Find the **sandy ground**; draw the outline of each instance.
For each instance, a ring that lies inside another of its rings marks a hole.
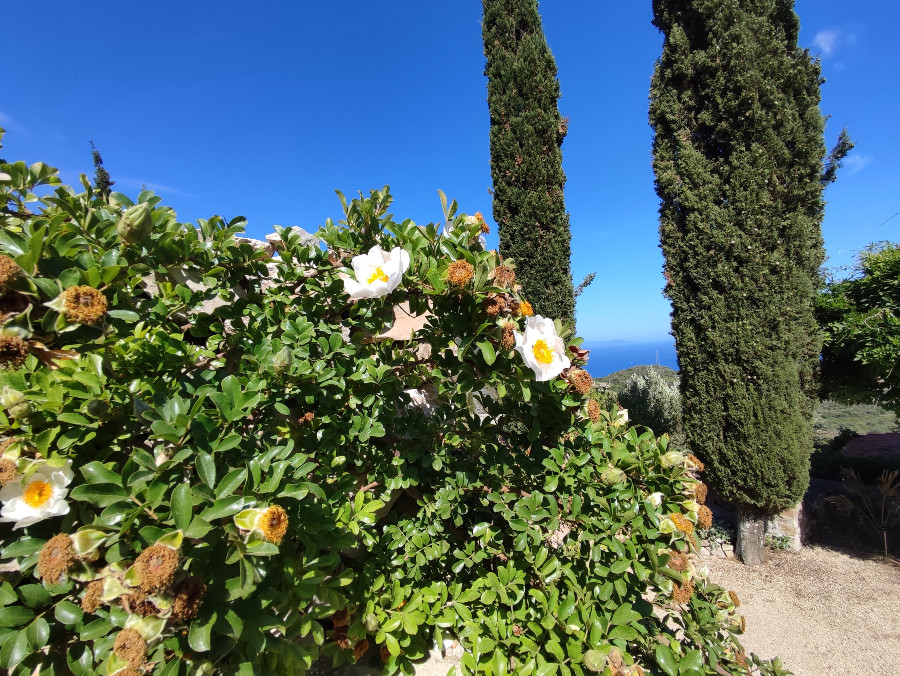
[[[766,658],[781,656],[785,666],[797,676],[900,676],[900,566],[886,564],[876,560],[859,558],[829,549],[805,547],[800,553],[768,552],[766,562],[761,566],[747,567],[733,559],[707,558],[700,563],[709,569],[710,578],[719,585],[736,592],[742,604],[740,610],[747,620],[747,630],[742,639],[745,649]],[[455,665],[455,660],[434,658],[416,666],[417,676],[444,676]],[[334,672],[321,666],[312,673],[324,675],[335,673],[339,676],[368,676],[380,673],[380,669],[357,665]]]
[[[766,562],[761,566],[747,567],[732,559],[706,559],[711,579],[721,586],[736,591],[742,604],[740,610],[747,620],[747,630],[742,639],[745,649],[766,658],[780,656],[786,666],[797,676],[824,676],[856,674],[871,676],[900,676],[900,568],[877,561],[857,558],[832,550],[815,547],[806,547],[798,553],[780,552],[768,553]]]

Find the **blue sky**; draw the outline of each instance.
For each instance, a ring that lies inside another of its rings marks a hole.
[[[0,125],[8,129],[2,153],[7,160],[44,161],[60,168],[64,182],[77,184],[78,173],[92,174],[89,140],[94,140],[119,190],[134,196],[146,183],[187,222],[215,214],[247,217],[249,236],[262,237],[276,224],[315,230],[328,217],[341,217],[335,188],[349,195],[390,184],[395,200],[393,214],[424,224],[441,218],[437,189],[458,200],[464,212],[482,211],[492,224],[486,86],[478,1],[432,2],[397,0],[379,3],[350,0],[342,2],[238,2],[56,3],[25,23],[6,18],[0,30],[5,57],[0,62]],[[561,113],[571,118],[563,150],[567,206],[572,224],[573,274],[576,284],[590,271],[598,275],[578,303],[578,332],[589,340],[658,340],[669,334],[669,304],[660,294],[663,283],[647,109],[648,86],[663,38],[651,24],[651,2],[600,3],[595,0],[547,0],[540,5],[545,32],[559,68]],[[894,42],[900,11],[895,3],[854,3],[825,0],[800,0],[801,44],[823,59],[822,112],[831,117],[825,134],[829,148],[845,124],[857,145],[837,182],[828,188],[824,234],[831,266],[847,265],[868,242],[900,237],[900,184],[900,136],[895,132],[900,109]],[[498,244],[495,227],[488,245]]]

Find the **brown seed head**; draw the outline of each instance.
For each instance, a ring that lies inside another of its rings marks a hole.
[[[687,534],[691,534],[694,529],[693,523],[680,513],[672,513],[671,518],[677,529]]]
[[[462,287],[466,286],[472,279],[474,271],[474,267],[465,260],[456,260],[448,266],[447,275],[447,280],[452,286]]]
[[[93,613],[98,609],[101,603],[101,598],[104,588],[104,579],[98,579],[91,582],[86,586],[84,595],[81,600],[81,607],[84,612]]]
[[[65,534],[58,534],[52,538],[42,547],[37,565],[37,573],[42,580],[50,584],[56,584],[60,583],[77,558],[74,549],[71,538]]]
[[[173,617],[178,620],[187,620],[196,617],[202,603],[202,599],[207,589],[207,585],[198,577],[194,576],[189,576],[177,584],[175,588],[175,596],[173,604]]]
[[[690,561],[688,556],[680,552],[672,551],[669,558],[668,567],[679,572],[686,572],[690,566]]]
[[[587,371],[582,369],[570,369],[567,378],[568,383],[580,394],[585,395],[590,391],[593,384],[593,379]]]
[[[598,402],[594,399],[589,399],[587,406],[587,411],[589,419],[593,422],[595,422],[599,420],[601,416],[602,408]]]
[[[23,272],[16,262],[10,257],[5,255],[0,255],[0,291],[4,290],[9,282],[11,282],[18,278]]]
[[[94,324],[100,321],[107,310],[108,305],[105,297],[100,291],[89,286],[76,286],[65,290],[62,294],[64,301],[64,312],[68,320],[84,324]]]
[[[518,316],[523,317],[532,316],[534,313],[533,309],[530,303],[526,300],[522,300],[518,307]]]
[[[159,544],[155,544],[142,551],[135,561],[136,566],[141,580],[140,587],[147,593],[155,593],[163,590],[169,586],[173,581],[179,565],[179,555],[177,551],[167,546]]]
[[[698,511],[698,519],[697,523],[698,527],[704,530],[708,530],[712,525],[712,513],[710,509],[703,504]]]
[[[480,228],[482,233],[486,234],[490,233],[490,228],[483,216],[482,212],[476,212],[475,217],[476,221]]]
[[[681,585],[677,583],[673,585],[672,597],[675,602],[679,604],[687,604],[690,600],[694,591],[694,584],[693,580],[689,580]]]
[[[745,653],[742,652],[735,655],[735,661],[741,666],[745,668],[749,666]]]
[[[493,271],[493,279],[495,286],[506,289],[511,288],[516,279],[516,275],[514,270],[508,266],[501,264],[496,267]]]
[[[355,659],[357,660],[361,659],[365,655],[369,648],[369,642],[365,639],[356,643],[353,650]]]
[[[0,461],[0,486],[2,486],[12,482],[18,480],[20,476],[15,462],[7,458],[2,458]],[[6,440],[7,442],[12,440]]]
[[[385,663],[390,659],[391,655],[389,650],[386,645],[382,645],[380,651],[380,658],[383,663]]]
[[[482,302],[483,308],[489,317],[497,317],[505,307],[505,303],[500,298],[493,294],[489,294]]]
[[[313,412],[307,411],[298,419],[298,423],[302,426],[311,423],[314,418]]]
[[[515,346],[515,324],[509,323],[503,326],[500,342],[501,346],[504,350],[512,350]]]
[[[265,539],[276,544],[280,544],[287,531],[288,525],[288,518],[285,510],[281,507],[277,505],[272,505],[265,510],[260,521],[260,528]]]
[[[147,654],[147,644],[139,632],[133,629],[126,628],[119,632],[114,642],[113,651],[116,655],[127,663],[132,668],[137,668],[141,666],[146,658]]]
[[[130,594],[122,596],[123,605],[127,605],[127,609],[130,613],[145,616],[150,616],[158,614],[159,610],[148,598],[148,594],[143,590],[139,588],[134,588]]]
[[[708,492],[708,487],[702,482],[695,485],[694,490],[695,501],[702,505],[705,504]]]
[[[738,596],[735,591],[729,590],[728,595],[735,607],[740,607],[741,604]]]
[[[345,627],[349,626],[349,622],[350,616],[347,610],[343,609],[338,611],[332,615],[330,619],[331,619],[335,627]]]
[[[693,454],[688,454],[687,459],[693,464],[695,469],[700,472],[704,471],[705,465]]]
[[[19,368],[25,361],[29,351],[28,343],[20,337],[13,335],[4,334],[0,336],[0,367],[15,369]]]

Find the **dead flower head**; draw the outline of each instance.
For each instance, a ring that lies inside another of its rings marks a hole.
[[[167,546],[160,544],[154,544],[140,553],[135,562],[141,581],[140,586],[144,591],[151,594],[163,590],[172,583],[179,564],[179,555],[177,551]]]
[[[58,534],[49,540],[41,549],[37,565],[37,573],[42,580],[50,584],[59,584],[77,558],[71,538],[65,534]]]
[[[677,529],[687,534],[691,534],[694,529],[693,523],[680,513],[672,513],[671,518]]]
[[[6,288],[7,284],[15,280],[21,275],[23,271],[11,257],[4,255],[0,255],[0,291]]]
[[[490,233],[490,228],[481,212],[475,212],[475,219],[482,233],[486,234]]]
[[[503,325],[502,333],[500,341],[501,347],[505,350],[512,350],[515,346],[515,323],[510,322]]]
[[[570,369],[566,379],[573,388],[580,394],[584,395],[588,393],[593,385],[593,380],[589,373],[583,369]]]
[[[113,651],[116,655],[127,663],[131,667],[136,669],[143,663],[147,655],[147,644],[143,637],[134,629],[126,628],[119,632],[114,642]]]
[[[681,585],[677,583],[673,585],[672,597],[675,602],[679,604],[688,604],[694,592],[694,584],[693,580],[689,580]]]
[[[306,411],[298,420],[298,424],[302,426],[311,423],[314,418],[314,415],[312,411]]]
[[[16,369],[20,367],[25,361],[29,351],[29,347],[27,342],[21,338],[14,335],[4,334],[0,336],[0,367]]]
[[[741,604],[738,596],[735,591],[729,590],[728,595],[730,599],[735,607],[740,607]]]
[[[483,308],[489,317],[497,317],[505,307],[505,302],[499,297],[494,294],[489,294],[482,302]]]
[[[262,532],[265,539],[276,544],[280,544],[287,531],[288,525],[288,518],[285,510],[281,507],[277,505],[272,505],[264,511],[261,518],[259,527]]]
[[[89,286],[75,286],[65,290],[62,294],[64,302],[64,313],[68,320],[84,324],[94,324],[100,321],[107,310],[108,304],[106,299],[100,291]]]
[[[698,517],[697,524],[701,529],[706,530],[712,526],[712,513],[710,509],[703,504],[698,511]]]
[[[708,487],[702,482],[695,485],[694,489],[694,493],[695,501],[701,505],[705,504],[708,492]]]
[[[492,271],[489,277],[493,280],[495,286],[506,289],[511,288],[516,278],[515,271],[510,267],[503,264],[500,264]]]
[[[81,600],[81,607],[84,612],[94,613],[99,607],[101,603],[101,599],[104,589],[104,579],[98,579],[91,582],[86,586],[84,595]]]
[[[679,572],[686,572],[690,566],[690,561],[688,556],[680,552],[672,551],[669,558],[668,567]]]
[[[187,620],[196,617],[207,589],[207,585],[198,577],[194,576],[189,576],[177,584],[175,588],[175,596],[173,604],[173,617],[179,620]]]
[[[369,642],[365,639],[356,643],[353,650],[354,654],[354,658],[357,660],[361,659],[367,652],[369,648]]]
[[[448,266],[447,275],[447,280],[452,286],[462,287],[466,286],[473,278],[474,268],[471,264],[464,260],[456,260]]]
[[[349,622],[350,616],[347,610],[343,609],[338,611],[332,615],[330,619],[331,619],[335,627],[345,627],[349,626]]]
[[[20,476],[15,462],[7,458],[2,458],[0,461],[0,487],[18,479]],[[5,444],[13,440],[6,440]],[[6,449],[0,449],[1,452]]]
[[[695,469],[700,472],[704,471],[705,465],[693,454],[688,454],[686,457],[688,461],[688,469]]]
[[[132,614],[144,616],[150,616],[158,614],[159,610],[148,598],[148,594],[140,588],[133,588],[130,594],[122,596],[123,605],[127,604],[127,609]]]

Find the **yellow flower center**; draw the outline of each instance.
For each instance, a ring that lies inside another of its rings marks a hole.
[[[369,278],[367,282],[369,284],[371,284],[377,280],[384,282],[388,282],[389,280],[388,276],[384,272],[381,267],[376,267],[373,273]]]
[[[49,483],[39,480],[34,480],[28,484],[24,492],[24,500],[31,508],[38,508],[48,501],[52,495],[52,487]]]
[[[543,364],[550,364],[553,359],[553,353],[549,345],[544,340],[540,339],[534,343],[532,350],[537,361]]]

